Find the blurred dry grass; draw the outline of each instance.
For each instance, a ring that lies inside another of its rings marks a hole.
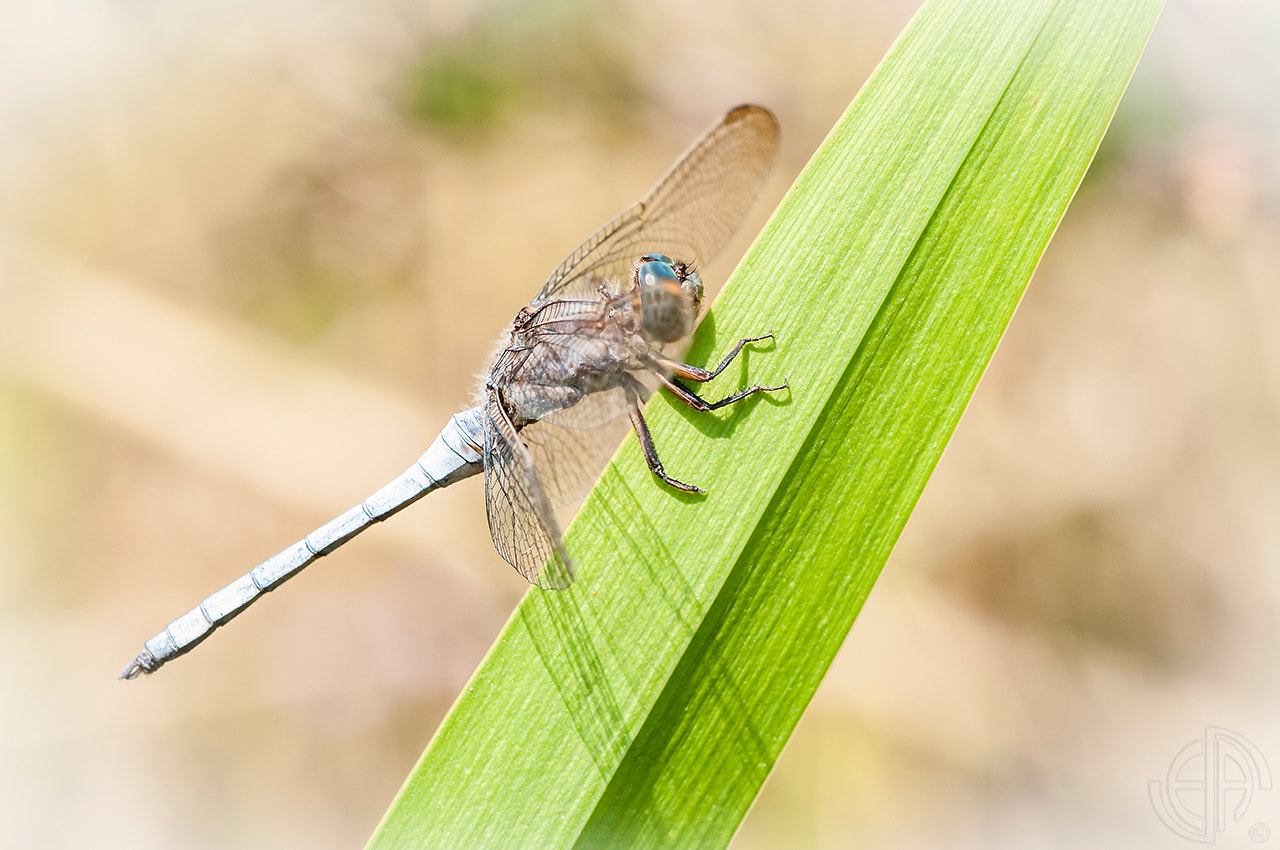
[[[784,127],[784,156],[752,233],[916,5],[664,3],[420,8],[337,2],[314,8],[190,4],[175,10],[108,4],[0,4],[0,656],[0,840],[14,847],[351,846],[363,841],[525,586],[490,549],[476,481],[443,491],[331,557],[162,676],[126,687],[112,675],[160,624],[401,471],[465,400],[493,337],[567,250],[644,189],[697,130],[729,104],[755,99],[776,108]],[[1280,313],[1276,67],[1270,56],[1280,23],[1266,1],[1224,3],[1171,2],[1108,139],[864,614],[738,838],[738,846],[1145,846],[1173,840],[1150,812],[1146,786],[1207,723],[1230,727],[1280,759],[1275,670],[1280,499],[1280,346],[1270,328]],[[751,234],[706,275],[718,286]],[[1280,809],[1263,799],[1249,817],[1264,821]]]

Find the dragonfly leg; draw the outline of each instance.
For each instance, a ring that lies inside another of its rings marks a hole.
[[[685,379],[701,383],[709,381],[718,376],[736,357],[746,344],[774,338],[774,334],[771,332],[757,337],[740,339],[730,351],[715,368],[709,371],[700,367],[693,366],[675,361],[669,361],[662,364],[674,374]]]
[[[677,398],[696,410],[703,412],[713,411],[734,403],[746,397],[759,392],[769,392],[782,390],[787,387],[786,383],[775,386],[767,386],[755,385],[739,391],[723,399],[712,402],[706,400],[697,395],[694,391],[676,380],[659,374],[660,380]]]
[[[639,439],[642,451],[651,472],[671,487],[687,492],[698,493],[706,493],[702,488],[681,482],[667,475],[658,456],[651,434],[642,414],[638,403],[638,399],[634,399],[630,412],[630,419]]]

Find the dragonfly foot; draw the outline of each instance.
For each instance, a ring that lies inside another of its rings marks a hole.
[[[685,483],[673,478],[661,471],[655,471],[655,475],[668,485],[684,492],[705,495],[706,491],[699,487]]]

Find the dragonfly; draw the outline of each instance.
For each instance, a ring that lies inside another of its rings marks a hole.
[[[435,490],[483,473],[487,518],[495,549],[530,583],[545,589],[567,588],[575,579],[574,563],[564,545],[555,506],[575,502],[600,473],[628,426],[634,429],[649,470],[666,485],[685,492],[705,492],[666,474],[641,407],[660,387],[697,411],[714,411],[757,393],[781,390],[787,385],[747,387],[717,401],[706,401],[690,387],[718,377],[746,345],[773,337],[771,333],[738,341],[714,369],[705,369],[680,360],[702,312],[703,282],[696,268],[714,258],[737,230],[771,170],[778,146],[779,124],[767,108],[745,104],[731,110],[699,137],[644,197],[604,225],[565,258],[500,337],[473,407],[454,415],[415,464],[371,496],[257,566],[168,625],[120,672],[121,679],[135,679],[186,653],[265,594],[377,522],[386,519]]]

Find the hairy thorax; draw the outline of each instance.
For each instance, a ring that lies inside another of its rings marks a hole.
[[[627,298],[606,303],[593,301],[533,303],[521,310],[512,324],[508,348],[496,357],[486,383],[497,390],[517,429],[573,405],[589,395],[623,387],[632,371],[645,368],[644,356],[651,347],[640,332],[639,324]]]

